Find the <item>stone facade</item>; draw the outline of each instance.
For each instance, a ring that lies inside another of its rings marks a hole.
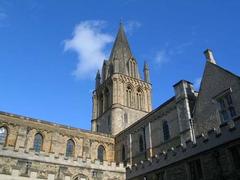
[[[121,23],[109,60],[104,61],[101,73],[97,71],[95,86],[93,93],[92,130],[88,131],[27,117],[4,112],[0,112],[0,179],[9,180],[41,179],[58,180],[89,180],[94,179],[105,180],[121,180],[125,179],[138,180],[156,179],[165,180],[219,180],[227,179],[234,180],[240,179],[240,140],[240,78],[234,74],[216,64],[212,51],[208,49],[204,52],[206,59],[206,63],[199,92],[195,91],[191,82],[181,80],[173,86],[175,95],[152,111],[152,107],[150,75],[149,68],[145,61],[143,71],[144,78],[141,78],[138,68],[137,61],[133,56],[124,31],[123,25]]]
[[[8,178],[7,176],[12,175],[17,179],[23,179],[27,177],[41,179],[73,179],[78,175],[82,174],[87,179],[125,179],[125,170],[122,164],[117,166],[114,160],[114,152],[115,142],[113,136],[104,134],[90,132],[88,131],[65,126],[26,117],[2,112],[0,115],[0,127],[6,127],[8,135],[5,143],[0,145],[0,163],[1,173]],[[43,142],[40,151],[36,152],[34,145],[34,140],[37,134],[41,134],[43,137]],[[67,143],[70,138],[74,143],[74,150],[70,157],[66,156]],[[99,161],[98,150],[100,146],[104,147],[105,151],[102,163]],[[26,169],[28,162],[30,165],[29,169]]]
[[[127,168],[127,179],[138,180],[143,180],[147,179],[156,180],[189,180],[194,179],[215,180],[219,180],[223,179],[230,180],[236,180],[240,178],[239,168],[240,168],[239,158],[234,151],[240,151],[240,141],[239,137],[240,131],[240,118],[236,118],[233,123],[226,124],[222,125],[218,131],[213,129],[208,131],[206,135],[201,135],[196,137],[196,142],[190,141],[186,142],[186,146],[180,145],[169,149],[168,151],[159,153],[144,161],[140,161],[129,168]]]
[[[107,133],[115,135],[132,124],[152,110],[151,101],[151,87],[149,73],[149,68],[145,62],[144,69],[144,80],[141,79],[139,73],[136,59],[133,56],[130,49],[124,30],[123,26],[121,23],[112,51],[110,57],[108,61],[104,61],[102,69],[102,73],[100,76],[99,70],[96,76],[96,89],[93,93],[93,102],[92,125],[92,131]]]

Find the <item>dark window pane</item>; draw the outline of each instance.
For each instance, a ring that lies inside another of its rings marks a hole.
[[[221,111],[221,114],[224,121],[227,121],[229,118],[228,114],[226,110],[222,110],[224,111]]]
[[[68,140],[67,142],[66,153],[66,157],[69,157],[73,156],[74,152],[75,145],[74,144],[73,140]]]
[[[232,105],[233,104],[231,95],[229,94],[225,96],[227,97],[226,98],[228,105]]]
[[[5,144],[7,136],[7,129],[5,127],[1,127],[0,130],[0,144]]]
[[[144,144],[142,135],[140,135],[139,140],[139,151],[142,152],[144,151]]]
[[[126,146],[122,145],[122,161],[124,161],[126,159],[125,154],[125,147]]]
[[[42,135],[38,133],[38,134],[35,135],[34,144],[34,151],[36,152],[40,152],[42,148],[43,140],[43,139]]]
[[[106,154],[105,149],[101,144],[98,148],[98,160],[99,158],[100,162],[103,162],[104,161],[106,157],[105,158]]]
[[[163,131],[164,139],[165,141],[169,139],[170,138],[169,127],[167,121],[164,121],[163,124]]]
[[[236,112],[234,107],[230,107],[229,109],[231,116],[231,117],[235,117],[236,116]]]
[[[225,109],[226,105],[225,107],[225,103],[223,99],[220,99],[219,102],[220,106],[222,110]]]

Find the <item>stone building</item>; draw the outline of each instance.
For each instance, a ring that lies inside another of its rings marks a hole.
[[[88,131],[10,113],[0,112],[0,179],[7,180],[43,179],[56,180],[85,180],[89,179],[118,180],[128,179],[137,180],[145,179],[156,180],[197,180],[240,179],[240,99],[240,77],[217,65],[211,50],[204,51],[206,62],[199,92],[195,91],[191,82],[184,80],[177,82],[173,87],[175,95],[152,111],[150,72],[146,62],[143,68],[143,80],[140,75],[136,59],[132,53],[122,23],[119,29],[109,59],[104,61],[101,72],[97,71],[95,86],[93,93],[92,130]]]

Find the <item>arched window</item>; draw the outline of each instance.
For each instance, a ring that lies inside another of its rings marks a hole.
[[[138,88],[136,95],[136,102],[137,100],[136,105],[137,107],[136,108],[141,110],[143,107],[143,94],[140,88]]]
[[[36,152],[40,152],[42,150],[43,140],[43,136],[39,133],[38,132],[35,136],[34,141],[34,151]]]
[[[98,160],[99,158],[100,162],[103,162],[105,160],[106,154],[105,148],[101,145],[98,147]]]
[[[6,142],[8,131],[7,133],[7,128],[3,127],[0,127],[0,144],[5,144]]]
[[[130,59],[129,62],[129,75],[133,77],[136,77],[136,64],[134,60],[132,59]]]
[[[144,150],[144,145],[143,136],[141,134],[139,137],[139,152],[143,152]]]
[[[162,127],[163,129],[164,141],[168,140],[170,137],[169,129],[168,122],[166,121],[164,121]]]
[[[122,145],[122,161],[125,161],[126,157],[126,155],[125,152],[126,154],[125,148],[125,147],[126,146]]]
[[[126,106],[131,107],[132,105],[132,88],[129,86],[127,86],[126,92],[125,96]]]
[[[72,157],[74,154],[75,145],[73,140],[69,139],[67,142],[66,153],[66,157]]]

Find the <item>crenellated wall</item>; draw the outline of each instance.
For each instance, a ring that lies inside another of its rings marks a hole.
[[[125,180],[125,169],[122,164],[116,165],[116,163],[107,161],[101,162],[98,160],[93,161],[89,158],[85,159],[78,157],[79,158],[71,157],[68,158],[63,155],[59,155],[46,153],[36,153],[32,150],[27,152],[24,148],[20,148],[16,151],[9,147],[0,147],[0,178],[5,180],[10,179],[18,180],[25,179],[43,179],[54,180],[56,179],[69,180],[79,174],[86,176],[86,178],[91,179],[97,178],[108,179],[115,178],[119,180]]]
[[[239,117],[232,121],[231,121],[222,125],[217,129],[213,129],[208,131],[207,136],[203,135],[196,136],[196,142],[188,141],[186,142],[186,146],[180,145],[171,148],[166,151],[156,154],[146,160],[140,161],[127,168],[127,179],[136,179],[140,180],[145,178],[151,179],[155,179],[159,174],[164,172],[164,177],[166,180],[171,179],[188,179],[190,175],[189,174],[188,162],[192,160],[201,159],[201,164],[203,171],[203,179],[219,179],[219,177],[229,177],[226,179],[232,179],[240,177],[240,173],[234,167],[232,158],[228,149],[233,146],[240,147],[240,119]]]

